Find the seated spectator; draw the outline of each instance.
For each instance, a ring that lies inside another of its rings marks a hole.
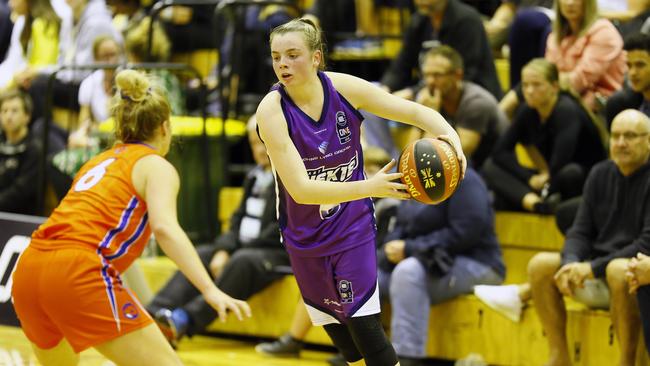
[[[536,304],[535,308],[549,343],[550,358],[547,365],[571,365],[571,360],[566,334],[566,312],[563,296],[570,297],[592,308],[609,308],[615,333],[621,349],[619,365],[634,365],[639,334],[639,312],[634,296],[630,294],[643,282],[634,282],[634,274],[630,284],[626,283],[626,273],[630,260],[638,251],[646,251],[650,246],[650,192],[647,187],[650,176],[650,137],[650,118],[636,110],[627,110],[620,113],[614,120],[610,137],[610,160],[601,162],[593,168],[585,184],[583,197],[574,222],[566,236],[562,253],[543,252],[536,255],[528,262],[529,283],[521,285],[497,286],[477,286],[475,293],[486,304],[516,321],[519,319],[523,303],[532,298]],[[647,303],[639,301],[640,309],[648,309]],[[640,301],[647,290],[642,287],[639,294]]]
[[[114,93],[115,83],[115,69],[98,69],[82,81],[80,88],[79,102],[80,106],[79,119],[79,128],[85,128],[86,133],[94,128],[91,127],[106,120],[110,117],[110,99]],[[124,61],[124,53],[122,47],[115,38],[110,35],[104,35],[97,38],[93,44],[93,59],[95,63],[113,64],[117,64]]]
[[[0,65],[0,88],[19,87],[25,89],[29,88],[33,79],[40,73],[50,71],[57,62],[59,51],[66,47],[66,38],[71,31],[70,14],[58,7],[54,8],[49,0],[17,0],[9,2],[13,12],[18,15],[13,28],[11,40],[7,55]]]
[[[510,26],[508,37],[510,77],[510,87],[520,84],[521,69],[531,60],[535,58],[543,57],[545,53],[548,35],[551,33],[552,20],[556,17],[553,11],[553,0],[512,0],[504,2],[502,6],[506,6],[512,3],[511,7],[516,4],[516,12]]]
[[[421,73],[425,85],[416,94],[415,101],[431,108],[441,113],[450,124],[455,128],[459,135],[465,155],[470,159],[474,167],[480,167],[491,152],[498,138],[507,127],[508,122],[503,112],[499,109],[497,100],[484,88],[470,81],[463,81],[464,71],[463,60],[458,52],[451,47],[443,45],[432,49],[426,53],[422,62]]]
[[[244,183],[244,193],[241,203],[232,216],[229,230],[217,238],[215,243],[201,246],[197,248],[200,258],[219,288],[227,294],[242,299],[247,299],[285,275],[273,270],[277,266],[290,266],[288,256],[280,241],[279,230],[276,214],[274,178],[264,145],[259,139],[256,130],[256,121],[253,116],[248,123],[248,137],[257,166],[248,174]],[[191,336],[205,330],[217,317],[217,313],[181,272],[176,272],[163,288],[157,293],[147,309],[155,318],[168,340],[174,345],[185,335]]]
[[[68,0],[72,12],[73,32],[59,54],[57,65],[87,65],[93,63],[93,43],[98,36],[105,35],[110,35],[122,45],[122,36],[112,24],[112,16],[106,6],[105,0],[78,0],[74,1]],[[91,70],[79,70],[72,69],[59,72],[53,86],[52,100],[55,106],[78,110],[78,91],[81,81],[91,74]],[[45,75],[34,78],[29,90],[34,103],[35,118],[41,117],[44,113],[47,94],[47,88],[49,76]]]
[[[621,87],[626,69],[622,38],[611,22],[606,19],[598,19],[598,11],[596,0],[584,0],[580,2],[569,0],[556,0],[556,17],[553,23],[553,30],[548,39],[545,58],[556,64],[560,73],[560,85],[569,87],[580,95],[586,104],[593,110],[598,110],[597,98],[606,98]]]
[[[606,158],[604,143],[605,129],[573,96],[560,92],[558,81],[558,70],[553,64],[544,59],[535,59],[522,69],[522,86],[526,103],[519,108],[510,127],[501,138],[494,149],[492,158],[485,163],[483,173],[489,187],[496,193],[498,209],[520,209],[549,215],[553,210],[553,203],[580,195],[584,178],[594,164]],[[523,144],[534,165],[534,169],[526,168],[520,165],[515,154],[515,147],[517,143]]]
[[[41,146],[29,130],[29,124],[31,116],[32,106],[29,96],[19,90],[9,90],[0,95],[0,126],[2,130],[0,137],[0,211],[34,215],[39,213],[35,204],[37,200],[37,182],[39,163],[42,152]]]
[[[388,234],[378,252],[380,294],[389,295],[391,306],[391,340],[400,360],[402,366],[422,365],[427,341],[430,307],[461,295],[471,293],[475,284],[501,284],[505,275],[505,269],[494,229],[494,216],[487,189],[479,175],[472,168],[468,168],[464,179],[455,193],[447,200],[437,205],[428,205],[413,201],[402,201],[397,210],[395,226]]]
[[[83,164],[100,151],[99,140],[96,134],[99,123],[107,120],[110,116],[110,103],[114,90],[115,69],[98,69],[83,80],[80,86],[79,99],[80,110],[76,129],[69,134],[66,148],[55,155],[52,160],[55,169],[51,170],[49,175],[58,198],[63,198],[70,186],[74,177]],[[94,61],[98,63],[115,64],[121,62],[123,57],[123,52],[121,47],[111,35],[104,35],[97,38],[93,45]]]
[[[154,23],[151,47],[151,51],[149,54],[149,31],[151,19],[147,17],[140,22],[134,27],[129,30],[125,37],[125,45],[126,55],[129,62],[137,63],[148,62],[168,62],[170,55],[170,43],[162,28],[158,23]],[[149,72],[156,76],[162,84],[168,94],[168,98],[172,111],[172,115],[182,115],[186,114],[185,101],[184,93],[180,82],[176,75],[164,69],[156,69]]]
[[[624,85],[622,89],[613,94],[608,100],[606,105],[605,112],[608,127],[610,126],[613,119],[617,114],[626,109],[638,109],[650,116],[650,35],[639,33],[635,33],[626,38],[624,48],[627,52],[628,79],[629,85]]]
[[[526,37],[529,44],[540,38],[532,38],[528,30],[545,28],[545,26],[549,26],[548,33],[550,33],[550,20],[546,13],[551,11],[553,0],[503,0],[489,20],[484,22],[486,33],[491,46],[493,50],[499,51],[508,40],[509,36],[519,36]],[[529,16],[525,17],[527,22],[531,23],[529,29],[517,27],[514,27],[516,23],[520,22],[525,18],[520,16],[526,12],[537,13],[537,17]],[[544,47],[542,45],[542,54],[533,56],[538,57],[543,56],[543,51]],[[517,32],[525,34],[512,34]]]
[[[596,0],[584,0],[579,2],[571,0],[556,0],[556,16],[553,22],[553,30],[547,40],[545,58],[556,65],[560,73],[559,81],[562,89],[571,90],[581,97],[585,104],[593,111],[597,112],[601,110],[606,99],[622,86],[626,69],[622,38],[612,23],[606,19],[599,19]],[[515,92],[511,90],[501,103],[506,113],[511,114],[519,101]]]
[[[479,15],[476,10],[458,0],[439,0],[435,1],[416,1],[417,12],[412,15],[410,23],[404,33],[401,50],[382,77],[381,83],[392,91],[403,89],[411,86],[418,81],[412,77],[418,66],[419,57],[423,51],[439,44],[447,45],[457,50],[461,55],[464,61],[464,79],[482,86],[498,99],[502,96],[502,92],[497,75],[491,50]]]

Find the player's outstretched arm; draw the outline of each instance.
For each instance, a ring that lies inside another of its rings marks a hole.
[[[134,167],[132,177],[135,188],[138,193],[147,203],[150,225],[159,244],[166,255],[176,263],[180,270],[202,294],[207,302],[217,310],[221,321],[225,321],[227,309],[232,311],[239,320],[251,315],[250,307],[245,301],[237,300],[224,293],[216,287],[199,258],[190,240],[178,223],[176,201],[180,183],[178,175],[173,166],[163,158],[157,155],[149,155],[139,160]]]
[[[281,110],[278,93],[270,93],[260,104],[256,115],[261,138],[266,147],[273,167],[291,196],[297,202],[303,204],[335,204],[370,197],[391,197],[401,199],[411,198],[406,191],[406,185],[393,181],[402,177],[402,173],[387,173],[387,169],[379,173],[371,180],[348,182],[333,182],[314,180],[310,180],[304,164],[289,135],[286,121]]]
[[[456,151],[463,173],[465,172],[467,163],[458,134],[437,111],[423,105],[398,97],[367,81],[357,77],[341,73],[327,72],[337,90],[345,96],[355,108],[362,109],[386,119],[406,123],[417,127],[435,136],[441,136],[453,146]]]

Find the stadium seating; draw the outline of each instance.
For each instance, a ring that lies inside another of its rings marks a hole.
[[[540,365],[544,363],[548,354],[548,346],[533,304],[525,309],[520,323],[515,323],[487,307],[471,294],[433,307],[430,313],[430,334],[427,347],[428,357],[454,360],[462,358],[472,353],[480,354],[487,363],[495,365]],[[560,251],[564,239],[556,227],[552,217],[510,212],[499,212],[496,216],[496,229],[502,248],[507,268],[506,283],[519,283],[526,280],[526,266],[529,259],[539,251]],[[299,291],[292,276],[287,276],[251,298],[249,302],[253,310],[253,317],[243,322],[231,318],[225,323],[215,322],[207,329],[211,332],[259,337],[277,337],[287,331],[299,296]],[[616,364],[619,352],[608,311],[591,310],[569,299],[567,303],[568,319],[567,332],[574,365],[607,366]],[[154,291],[162,286],[175,269],[175,265],[166,257],[140,259],[140,264],[150,285]],[[219,217],[223,226],[227,226],[228,219],[242,197],[242,189],[237,187],[224,187],[219,194]],[[313,344],[332,345],[322,327],[313,327],[305,340]],[[637,366],[650,365],[641,342]]]

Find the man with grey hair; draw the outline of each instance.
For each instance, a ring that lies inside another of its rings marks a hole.
[[[597,164],[593,167],[585,184],[583,196],[576,218],[566,236],[564,247],[561,253],[542,252],[533,257],[528,264],[529,284],[485,287],[479,291],[481,300],[497,310],[512,308],[512,303],[521,304],[532,297],[538,314],[549,343],[550,359],[547,366],[571,365],[571,361],[566,336],[566,310],[563,296],[569,296],[593,308],[609,308],[615,333],[620,345],[620,365],[634,365],[640,327],[637,299],[630,292],[637,288],[632,281],[626,281],[629,260],[639,252],[649,253],[650,249],[650,170],[650,119],[639,110],[628,109],[619,113],[612,122],[610,138],[610,159]]]

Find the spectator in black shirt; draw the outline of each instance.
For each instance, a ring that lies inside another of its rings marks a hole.
[[[612,95],[608,100],[605,109],[605,113],[608,126],[611,125],[612,120],[617,114],[626,109],[639,109],[650,117],[650,35],[639,33],[635,33],[625,39],[624,48],[627,52],[628,81],[629,86],[624,84],[623,88]]]
[[[527,64],[522,71],[522,82],[525,104],[518,109],[511,126],[497,143],[493,152],[493,157],[484,164],[483,172],[488,185],[493,189],[504,206],[499,208],[522,208],[528,211],[550,214],[553,208],[543,199],[556,193],[555,198],[567,199],[580,195],[585,176],[594,164],[606,158],[603,140],[606,133],[599,122],[595,120],[576,98],[561,92],[558,85],[558,72],[556,66],[543,58],[538,58]],[[523,144],[534,165],[534,169],[525,168],[518,163],[515,152],[516,143]]]
[[[418,79],[413,77],[414,71],[417,71],[420,56],[422,52],[439,44],[451,46],[461,54],[465,64],[465,79],[481,85],[499,100],[503,93],[497,75],[493,57],[481,19],[476,10],[456,0],[417,0],[416,5],[418,10],[412,17],[411,21],[406,30],[402,42],[402,48],[380,82],[392,91],[403,89],[416,83]]]
[[[620,345],[620,357],[618,365],[634,365],[640,325],[636,299],[629,293],[647,282],[648,278],[644,276],[632,264],[629,285],[626,281],[626,271],[631,258],[638,252],[650,253],[650,166],[648,162],[650,155],[650,119],[638,110],[622,111],[613,121],[610,138],[610,159],[595,165],[585,183],[583,197],[575,221],[567,233],[562,253],[543,252],[536,255],[528,262],[529,284],[485,287],[474,290],[478,296],[490,306],[502,312],[517,315],[523,303],[532,297],[541,323],[549,343],[550,358],[547,365],[571,365],[566,333],[566,312],[563,296],[570,296],[592,308],[609,308],[615,335]],[[650,307],[650,285],[639,288],[638,297],[646,332],[650,329],[647,312]]]
[[[531,60],[538,57],[544,57],[546,48],[547,37],[551,32],[551,22],[554,17],[552,0],[505,0],[504,5],[509,3],[517,7],[517,11],[511,24],[508,37],[510,69],[510,87],[517,86],[520,82],[521,69]]]
[[[31,118],[32,106],[31,100],[27,94],[17,90],[9,90],[0,96],[0,125],[2,129],[0,136],[0,211],[24,214],[36,214],[36,204],[37,187],[35,183],[38,173],[38,163],[41,152],[40,146],[29,130],[29,123]]]

